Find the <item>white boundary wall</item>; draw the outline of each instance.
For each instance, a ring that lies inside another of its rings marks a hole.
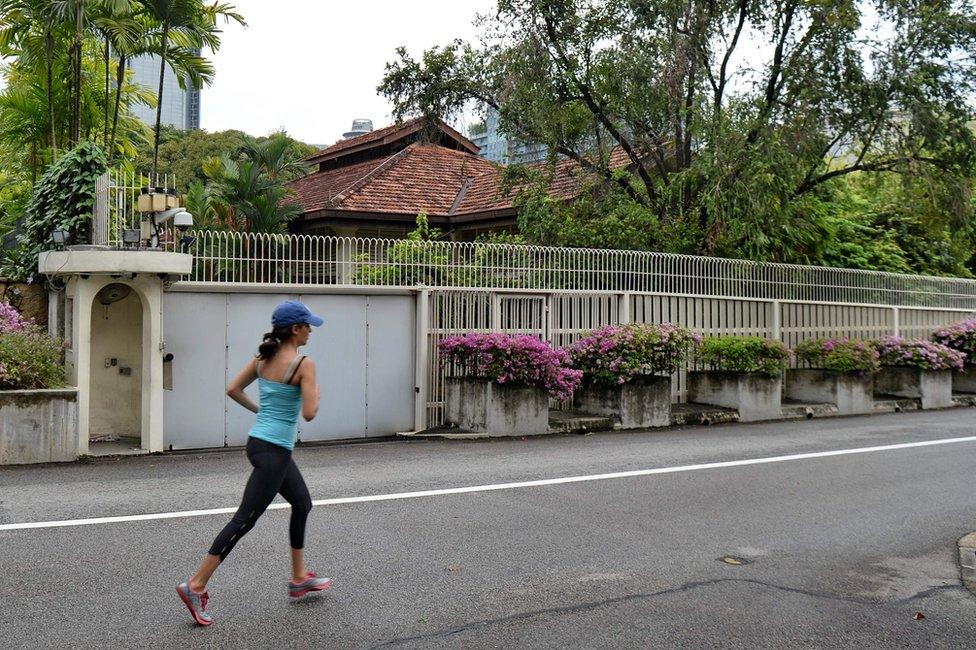
[[[227,381],[255,348],[274,304],[286,298],[301,298],[323,312],[329,322],[308,348],[321,369],[323,396],[331,385],[351,388],[323,404],[322,424],[303,428],[302,440],[389,435],[401,431],[436,426],[443,421],[443,372],[437,361],[437,344],[447,335],[472,331],[497,331],[536,335],[558,346],[565,346],[592,329],[617,323],[676,323],[708,335],[754,335],[779,339],[792,347],[804,339],[822,336],[877,337],[893,334],[926,338],[935,327],[976,315],[976,281],[650,253],[451,243],[202,232],[188,251],[195,255],[193,273],[172,285],[166,295],[166,343],[176,357],[173,363],[174,391],[167,393],[167,446],[216,446],[241,443],[247,432],[243,414],[221,397]],[[199,349],[214,357],[199,363],[199,374],[182,360],[199,356]],[[684,372],[673,378],[674,398],[685,398]],[[187,377],[200,377],[200,390],[186,391]]]

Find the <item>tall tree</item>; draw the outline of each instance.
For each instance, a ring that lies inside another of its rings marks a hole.
[[[56,155],[58,144],[54,104],[55,87],[54,82],[54,71],[59,45],[64,35],[64,22],[55,0],[0,0],[0,55],[14,57],[25,65],[43,65],[45,83],[44,87],[51,152]]]
[[[204,46],[216,50],[220,45],[218,22],[219,18],[245,25],[243,17],[234,11],[233,5],[216,3],[206,6],[199,0],[139,0],[159,28],[157,52],[161,60],[157,96],[157,109],[154,127],[154,148],[152,178],[156,176],[165,72],[167,64],[175,58],[200,58],[196,53]],[[199,88],[200,81],[209,83],[212,78],[212,71],[199,70],[199,78],[188,80]],[[181,86],[186,84],[187,80],[180,77]]]
[[[894,175],[905,180],[952,178],[943,188],[960,187],[976,176],[976,139],[971,128],[976,92],[976,14],[972,0],[937,0],[923,4],[898,0],[499,0],[496,12],[485,20],[486,38],[478,45],[455,42],[413,58],[401,47],[378,88],[394,103],[396,115],[451,116],[474,102],[498,111],[503,131],[520,140],[546,144],[555,156],[572,159],[605,189],[584,199],[585,212],[554,202],[533,202],[537,208],[522,224],[537,235],[562,231],[538,227],[553,218],[586,230],[604,210],[633,225],[641,246],[784,261],[818,260],[826,231],[821,215],[839,180],[852,174]],[[961,201],[955,219],[973,221],[971,202]]]
[[[246,136],[242,139],[241,160],[236,160],[226,155],[212,161],[204,167],[211,181],[210,186],[213,193],[220,201],[232,208],[230,220],[234,227],[252,232],[263,233],[281,233],[289,221],[302,213],[300,206],[287,200],[291,192],[285,185],[291,171],[298,163],[289,154],[289,139],[281,134],[276,134],[261,142]]]

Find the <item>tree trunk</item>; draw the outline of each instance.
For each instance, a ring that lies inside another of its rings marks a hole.
[[[73,144],[78,144],[81,139],[81,95],[83,46],[85,11],[85,0],[79,0],[76,11],[74,55],[72,117],[71,140]]]
[[[53,51],[54,45],[52,33],[48,32],[45,36],[46,58],[47,93],[48,115],[51,141],[52,157],[52,164],[57,158],[57,143],[55,119],[54,114],[53,91]]]
[[[108,36],[105,37],[104,52],[104,91],[103,114],[103,135],[102,142],[103,146],[107,147],[109,130],[109,121],[110,81],[110,61],[109,40]]]
[[[161,42],[160,55],[161,60],[157,98],[157,105],[155,125],[154,144],[152,169],[150,179],[150,183],[155,183],[155,178],[157,173],[161,120],[161,115],[164,86],[164,78],[166,62],[166,55],[168,44],[168,35],[169,27],[167,24],[163,29]]]
[[[126,57],[120,53],[116,74],[116,92],[110,137],[107,154],[109,155],[110,161],[114,159],[116,150],[115,145],[119,114],[121,95],[121,90],[125,77]]]

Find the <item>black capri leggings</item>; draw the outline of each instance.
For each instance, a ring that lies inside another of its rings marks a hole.
[[[240,507],[232,519],[217,536],[210,549],[209,554],[219,555],[222,562],[241,538],[252,529],[256,521],[271,503],[276,494],[280,494],[291,506],[289,532],[291,548],[303,549],[306,520],[313,504],[306,485],[289,449],[249,436],[246,448],[247,457],[254,468],[246,485]]]

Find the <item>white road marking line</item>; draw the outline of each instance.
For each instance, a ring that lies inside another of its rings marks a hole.
[[[764,464],[858,454],[970,442],[976,442],[976,436],[970,436],[888,445],[826,451],[689,465],[525,481],[385,494],[315,500],[312,504],[317,506],[362,503],[503,490],[635,477]],[[211,509],[65,520],[0,524],[0,531],[65,527],[202,516],[235,513],[237,507]],[[287,503],[275,503],[269,506],[268,510],[284,509],[290,507]]]

